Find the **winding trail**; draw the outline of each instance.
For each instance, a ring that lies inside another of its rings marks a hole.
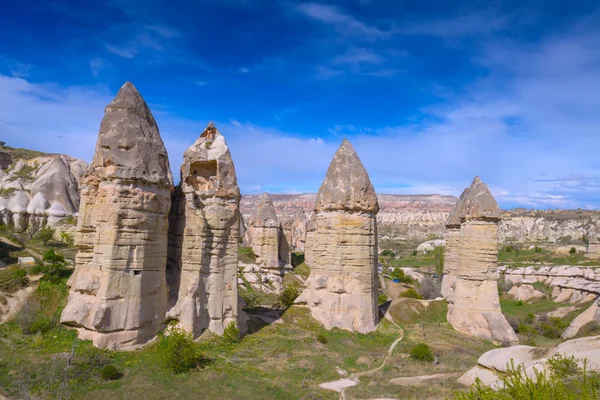
[[[369,370],[352,373],[349,377],[336,381],[324,383],[318,386],[332,391],[331,386],[335,387],[337,383],[340,387],[339,392],[339,396],[340,400],[346,400],[345,391],[346,388],[355,386],[360,383],[359,377],[369,375],[377,372],[384,368],[387,362],[391,356],[395,348],[404,338],[404,331],[393,319],[389,313],[385,313],[384,317],[399,329],[400,335],[390,346],[385,357],[380,366]]]

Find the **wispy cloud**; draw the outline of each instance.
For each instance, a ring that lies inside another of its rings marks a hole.
[[[296,10],[305,15],[319,22],[333,26],[339,33],[349,36],[357,36],[363,39],[369,40],[373,40],[390,37],[390,32],[382,30],[374,26],[369,25],[360,21],[353,16],[342,12],[334,6],[311,2],[304,2],[296,6]]]

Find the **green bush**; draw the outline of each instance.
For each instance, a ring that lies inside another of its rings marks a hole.
[[[405,274],[405,273],[401,268],[397,267],[389,274],[389,275],[391,279],[398,280],[399,282],[406,283],[410,284],[413,283],[413,279],[409,276]]]
[[[416,344],[410,351],[410,357],[415,360],[421,361],[430,362],[434,361],[434,357],[431,349],[429,345],[421,342]]]
[[[224,331],[223,337],[222,338],[224,342],[231,344],[239,343],[240,341],[240,331],[236,323],[232,321],[227,326]]]
[[[381,255],[385,257],[389,257],[394,258],[396,256],[395,252],[389,249],[386,249],[382,251]]]
[[[283,308],[287,309],[293,305],[296,299],[300,294],[298,286],[294,284],[284,285],[282,292],[279,296],[276,304],[279,308]]]
[[[577,252],[576,248],[574,247],[573,247],[569,250],[569,254],[571,255],[575,255]]]
[[[317,341],[322,344],[327,344],[328,340],[326,336],[322,333],[319,333],[317,336]]]
[[[121,374],[117,368],[117,367],[111,364],[108,364],[103,367],[101,371],[101,376],[103,380],[116,380],[120,378]]]
[[[399,296],[400,298],[404,298],[421,299],[421,297],[417,291],[413,288],[410,288],[400,294]]]
[[[382,293],[381,292],[378,296],[378,305],[380,305],[386,303],[388,300],[388,296],[386,294]]]
[[[38,231],[36,236],[45,246],[51,240],[52,240],[54,235],[56,231],[53,227],[45,226]]]
[[[524,303],[522,300],[518,300],[517,302],[516,300],[515,306],[520,307],[521,307],[525,304]]]
[[[0,270],[0,290],[8,293],[12,293],[21,289],[29,284],[29,280],[27,277],[27,271],[19,266],[14,265]]]
[[[251,247],[247,247],[239,246],[238,251],[238,260],[243,263],[252,264],[256,263],[256,256],[253,251]]]
[[[246,304],[246,308],[249,309],[254,308],[260,305],[261,296],[256,292],[254,291],[245,290],[247,291],[240,291],[240,295]]]
[[[560,365],[556,367],[550,366],[551,372],[547,373],[536,371],[534,376],[526,376],[524,366],[515,367],[512,361],[507,373],[501,376],[500,389],[495,390],[485,385],[479,380],[472,386],[470,392],[454,392],[454,400],[578,400],[598,400],[600,396],[598,392],[600,381],[596,374],[589,373],[585,367],[576,371],[572,367],[571,361],[564,362],[555,360],[554,363]],[[570,375],[565,378],[565,373]]]
[[[183,373],[195,368],[199,367],[204,359],[198,344],[193,341],[191,334],[180,329],[174,328],[167,334],[163,335],[157,349],[158,358],[163,367],[175,373]]]
[[[435,264],[435,272],[436,274],[438,279],[441,279],[443,275],[444,264],[445,260],[445,246],[436,246],[433,252]]]
[[[71,234],[67,232],[61,232],[60,235],[61,241],[66,244],[71,246],[74,245],[74,236]]]
[[[547,362],[550,370],[552,374],[560,378],[564,378],[579,374],[583,371],[579,366],[577,361],[574,356],[566,357],[568,356],[559,354],[548,358]]]
[[[542,249],[536,245],[534,248],[534,252],[537,253],[541,253],[542,251]]]
[[[44,254],[43,263],[35,266],[31,271],[33,273],[43,273],[44,275],[43,279],[57,284],[61,279],[69,276],[72,271],[67,269],[64,256],[53,249],[50,249]]]

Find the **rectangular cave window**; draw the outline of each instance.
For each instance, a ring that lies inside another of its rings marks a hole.
[[[187,184],[192,186],[195,191],[205,191],[214,189],[216,181],[217,171],[217,163],[215,159],[210,161],[193,162],[190,169],[190,174],[187,180]]]

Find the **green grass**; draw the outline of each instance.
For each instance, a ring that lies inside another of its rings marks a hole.
[[[239,246],[238,251],[238,258],[239,262],[245,263],[248,264],[252,264],[256,263],[256,256],[253,251],[251,247],[249,247]]]
[[[500,303],[503,314],[523,318],[527,316],[530,313],[537,315],[550,312],[566,305],[560,303],[556,303],[551,299],[547,298],[532,302],[533,303],[525,303],[505,298],[501,298]]]
[[[0,151],[7,153],[11,155],[15,161],[22,159],[30,159],[46,155],[49,153],[45,153],[33,150],[26,149],[20,148],[1,148]]]
[[[425,268],[425,267],[434,268],[435,266],[435,259],[432,251],[430,253],[423,255],[424,254],[419,254],[415,256],[412,255],[402,258],[390,260],[387,265],[392,268],[397,267],[402,267]]]
[[[539,263],[547,265],[584,265],[595,266],[600,265],[598,261],[587,260],[584,252],[579,252],[573,255],[560,255],[554,254],[550,249],[542,249],[541,252],[537,252],[533,249],[524,249],[508,251],[506,246],[501,248],[498,255],[498,262],[501,264],[507,264],[512,268],[517,268],[531,265],[533,263]]]

